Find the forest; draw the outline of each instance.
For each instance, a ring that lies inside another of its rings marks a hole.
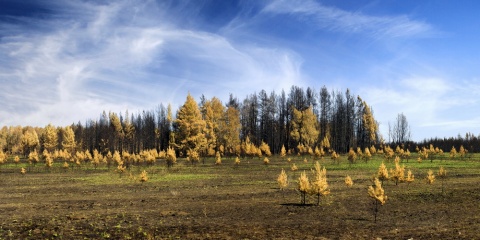
[[[217,152],[229,156],[247,154],[242,147],[247,142],[256,146],[267,145],[272,153],[277,154],[284,148],[291,153],[314,151],[315,148],[325,151],[345,153],[352,149],[389,145],[393,148],[397,145],[401,145],[403,149],[415,150],[417,146],[428,148],[431,143],[446,152],[453,146],[457,148],[464,146],[469,152],[477,152],[480,146],[478,138],[472,134],[467,133],[465,137],[459,136],[455,138],[442,139],[434,138],[416,143],[407,138],[393,138],[397,141],[386,142],[378,132],[378,124],[374,118],[374,111],[360,96],[356,96],[347,89],[345,92],[331,91],[324,86],[318,92],[311,88],[304,89],[293,85],[287,95],[284,90],[278,94],[274,92],[268,93],[264,90],[248,95],[241,101],[231,93],[226,103],[215,97],[208,99],[202,95],[198,102],[189,95],[184,105],[174,113],[170,105],[159,104],[157,108],[134,113],[126,113],[102,112],[98,119],[91,119],[64,127],[49,125],[44,127],[18,126],[4,126],[0,131],[0,150],[9,154],[22,154],[27,157],[32,151],[42,152],[46,149],[51,152],[55,150],[83,151],[87,150],[92,154],[95,149],[104,155],[117,151],[137,154],[145,150],[155,149],[159,151],[166,150],[171,146],[179,156],[188,155],[188,151],[195,151],[204,156],[212,156]]]

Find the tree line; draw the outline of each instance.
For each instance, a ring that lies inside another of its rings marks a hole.
[[[330,91],[324,86],[317,91],[310,87],[305,89],[297,86],[292,86],[287,94],[283,89],[279,94],[273,91],[268,93],[264,90],[248,95],[241,101],[231,93],[228,100],[224,103],[216,97],[209,99],[202,95],[198,102],[189,94],[184,104],[174,113],[170,105],[159,104],[155,109],[132,113],[103,112],[98,119],[91,119],[64,127],[47,126],[43,128],[37,127],[3,127],[0,131],[0,149],[4,152],[27,155],[32,151],[66,149],[70,151],[87,150],[92,152],[96,149],[103,154],[114,151],[136,153],[150,149],[165,150],[169,148],[175,149],[180,156],[187,156],[192,152],[205,155],[211,155],[217,152],[239,155],[246,142],[257,146],[268,145],[272,153],[279,153],[283,148],[293,152],[317,148],[344,153],[348,152],[351,148],[365,148],[383,141],[378,133],[378,124],[373,117],[373,109],[358,96],[353,95],[348,88],[345,92],[339,91]]]

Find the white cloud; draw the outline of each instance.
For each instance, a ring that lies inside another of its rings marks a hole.
[[[300,70],[302,59],[293,52],[287,50],[240,44],[220,35],[196,30],[176,27],[169,20],[169,16],[163,12],[151,12],[153,2],[142,5],[126,1],[98,7],[92,3],[67,2],[67,6],[56,5],[55,9],[72,14],[70,21],[46,20],[50,30],[41,32],[24,29],[4,38],[0,45],[0,56],[9,56],[0,60],[0,81],[2,88],[0,99],[4,105],[0,110],[0,125],[26,125],[43,126],[49,123],[64,125],[90,118],[96,119],[103,110],[118,112],[128,110],[132,112],[145,109],[151,109],[160,103],[177,105],[183,103],[188,91],[198,98],[203,92],[207,97],[216,96],[226,100],[230,92],[242,97],[260,89],[273,90],[287,89],[293,84],[301,85],[303,77]]]
[[[300,16],[301,19],[307,19],[320,28],[335,31],[351,33],[366,33],[370,35],[374,38],[394,38],[405,37],[426,36],[434,34],[434,29],[429,24],[419,21],[412,20],[407,16],[402,15],[398,16],[374,16],[365,14],[361,12],[352,12],[333,7],[326,6],[311,0],[280,0],[273,2],[265,7],[263,11],[267,13],[284,14],[291,14]]]

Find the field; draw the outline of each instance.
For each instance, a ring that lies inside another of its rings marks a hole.
[[[415,180],[412,184],[401,183],[397,186],[392,181],[384,183],[385,193],[388,197],[387,203],[379,208],[378,219],[374,223],[372,199],[367,195],[367,189],[382,160],[380,155],[367,163],[360,161],[350,166],[344,155],[338,165],[329,159],[319,161],[326,168],[331,194],[321,199],[320,205],[316,205],[316,197],[308,196],[306,205],[300,205],[300,193],[296,190],[298,177],[305,169],[308,174],[313,166],[313,160],[304,161],[297,157],[291,160],[300,168],[294,173],[286,159],[271,156],[269,165],[263,165],[263,158],[242,158],[239,166],[234,166],[234,159],[223,158],[223,165],[214,165],[214,158],[193,166],[180,159],[174,167],[167,169],[163,160],[158,160],[154,166],[135,166],[122,175],[104,166],[95,169],[90,165],[64,170],[58,162],[48,171],[41,163],[34,167],[22,162],[17,166],[12,161],[0,167],[0,239],[378,239],[480,239],[480,155],[467,160],[438,160],[418,162],[412,160],[402,163],[415,174]],[[426,172],[431,169],[436,173],[441,165],[448,171],[442,194],[442,181],[438,178],[431,186],[425,183]],[[276,179],[282,168],[286,170],[290,182],[288,188],[280,191]],[[344,178],[349,174],[355,183],[350,189],[344,185]],[[146,170],[150,179],[142,184],[139,179],[141,170]],[[25,175],[20,174],[21,166],[28,170]],[[394,166],[394,162],[385,162],[389,169]]]

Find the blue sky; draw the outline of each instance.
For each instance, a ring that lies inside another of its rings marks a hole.
[[[413,0],[366,1],[360,0],[332,1],[296,0],[274,1],[170,1],[136,0],[114,1],[46,0],[30,1],[0,0],[0,125],[22,125],[43,126],[47,124],[64,125],[97,118],[103,110],[121,112],[153,109],[161,103],[171,103],[175,109],[184,102],[188,92],[198,99],[202,93],[208,98],[216,96],[225,101],[231,92],[242,100],[246,95],[262,90],[279,92],[294,85],[319,89],[324,85],[330,89],[344,91],[348,88],[372,106],[382,134],[387,138],[388,122],[393,122],[398,113],[404,112],[411,126],[412,138],[416,140],[433,137],[448,137],[469,132],[479,135],[480,119],[480,32],[479,1]]]

